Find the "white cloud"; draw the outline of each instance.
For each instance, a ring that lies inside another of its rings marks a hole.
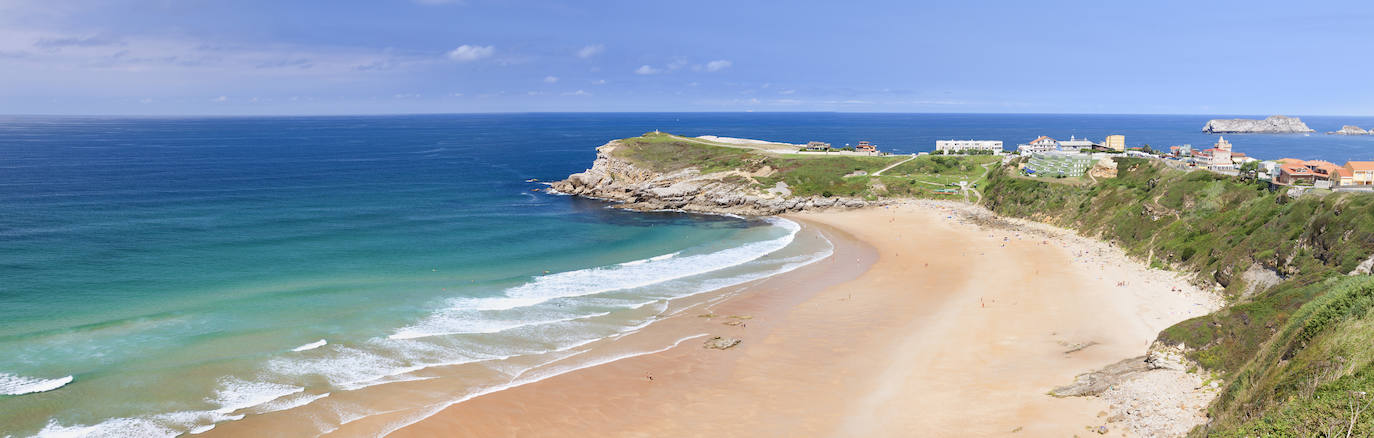
[[[634,71],[635,73],[641,75],[650,75],[660,73],[662,70],[652,67],[649,65],[643,65]]]
[[[589,96],[592,94],[580,89],[573,92],[568,92],[562,93],[562,95],[567,96]]]
[[[719,71],[732,66],[732,62],[728,60],[715,60],[707,63],[705,66],[706,71],[710,72],[714,72]]]
[[[153,101],[153,99],[149,98],[144,98],[140,100],[139,99],[139,103],[145,104],[152,103]]]
[[[225,102],[229,100],[227,97],[222,95],[215,98],[211,99],[212,102]]]
[[[453,60],[461,62],[467,62],[474,61],[490,57],[494,54],[495,50],[494,46],[475,46],[464,44],[447,53],[447,57]]]
[[[549,75],[551,76],[546,76],[543,80],[543,82],[551,84],[559,82],[559,78],[555,76]]]
[[[450,96],[453,97],[460,97],[464,96],[464,93],[458,92],[453,92],[455,93],[450,93]]]
[[[795,93],[795,90],[791,89],[787,89],[789,90],[783,90],[779,92],[779,94],[786,95],[791,95]]]
[[[593,81],[592,84],[597,85],[604,85],[608,82],[604,79]]]
[[[676,70],[681,68],[689,64],[685,58],[676,58],[667,65],[668,70]]]
[[[692,87],[696,87],[700,84],[699,83],[694,81],[687,84],[688,86]]]
[[[600,54],[605,51],[605,46],[601,44],[596,44],[594,45],[589,45],[582,48],[577,52],[577,57],[585,59],[590,58]]]

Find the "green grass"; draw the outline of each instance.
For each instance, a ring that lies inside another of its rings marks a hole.
[[[913,197],[948,198],[952,196],[935,194],[932,190],[939,188],[913,181],[947,184],[962,181],[981,182],[986,169],[983,165],[997,162],[999,158],[990,156],[950,157],[923,156],[889,170],[880,177],[864,176],[845,177],[860,170],[869,174],[908,158],[907,156],[863,156],[771,154],[745,148],[717,145],[659,133],[650,133],[640,137],[619,140],[622,145],[614,151],[615,156],[630,161],[638,166],[661,172],[671,172],[693,167],[704,173],[738,170],[752,173],[768,166],[775,171],[772,175],[754,178],[762,187],[770,187],[780,181],[786,183],[795,196],[837,196],[873,199],[879,197]]]

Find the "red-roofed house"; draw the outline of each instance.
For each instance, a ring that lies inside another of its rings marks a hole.
[[[1297,183],[1313,184],[1315,181],[1315,176],[1310,168],[1301,164],[1293,164],[1285,162],[1279,166],[1279,172],[1275,182],[1290,185]]]
[[[1017,151],[1022,155],[1029,155],[1035,153],[1042,153],[1056,150],[1059,146],[1059,142],[1046,136],[1041,136],[1027,144],[1018,145]]]

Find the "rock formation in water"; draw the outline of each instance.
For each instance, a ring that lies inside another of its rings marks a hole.
[[[613,152],[621,143],[616,140],[597,148],[598,154],[591,168],[584,172],[571,175],[566,179],[551,184],[551,191],[558,193],[619,202],[620,207],[637,210],[679,210],[708,213],[746,215],[770,215],[799,211],[832,208],[858,208],[878,203],[853,198],[810,196],[792,196],[783,183],[770,189],[760,190],[747,178],[750,174],[738,170],[701,174],[697,168],[690,168],[664,173],[647,169],[615,156]]]
[[[1207,133],[1307,133],[1315,132],[1298,118],[1275,115],[1262,120],[1246,119],[1215,119],[1208,121],[1202,130]]]
[[[1367,131],[1357,126],[1351,125],[1344,125],[1339,131],[1329,132],[1327,134],[1336,135],[1370,135],[1374,132]]]

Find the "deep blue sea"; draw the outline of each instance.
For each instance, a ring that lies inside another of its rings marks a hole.
[[[905,153],[932,150],[936,139],[1001,139],[1010,147],[1042,135],[1060,138],[1125,134],[1129,145],[1210,145],[1217,137],[1199,131],[1210,116],[1187,116],[689,113],[685,114],[550,114],[223,118],[0,117],[0,436],[159,436],[202,431],[249,416],[305,411],[312,420],[300,433],[317,435],[378,413],[349,394],[449,375],[433,371],[464,366],[465,379],[445,383],[461,390],[411,397],[414,412],[517,381],[541,366],[575,357],[595,343],[633,333],[671,310],[675,301],[800,266],[828,255],[829,247],[796,237],[805,231],[787,221],[665,213],[634,213],[609,209],[604,203],[536,192],[528,179],[555,180],[588,168],[599,144],[657,129],[681,135],[716,135],[798,143],[816,140],[841,145],[870,139],[886,151]],[[1260,158],[1374,160],[1374,136],[1228,135],[1236,150]],[[1349,123],[1374,128],[1374,118],[1302,117],[1322,133]]]

